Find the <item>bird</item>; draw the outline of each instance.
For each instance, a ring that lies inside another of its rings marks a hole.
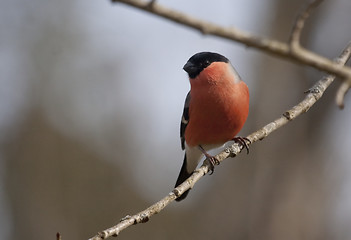
[[[218,53],[212,52],[200,52],[191,56],[182,69],[188,74],[190,85],[190,90],[186,97],[180,127],[181,148],[185,151],[183,163],[175,185],[175,188],[181,184],[192,175],[198,164],[204,156],[210,161],[212,174],[214,170],[214,166],[219,164],[218,160],[213,156],[207,153],[209,150],[221,147],[227,142],[231,140],[238,142],[249,151],[246,141],[250,141],[246,138],[240,137],[236,137],[246,121],[249,111],[249,89],[230,62],[228,58]],[[176,201],[182,201],[188,194],[190,189],[176,198]]]

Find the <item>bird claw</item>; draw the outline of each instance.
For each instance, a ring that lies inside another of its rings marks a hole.
[[[205,149],[200,145],[198,146],[200,151],[205,155],[206,159],[208,159],[210,163],[209,171],[210,169],[211,173],[208,175],[212,175],[213,174],[215,165],[219,165],[220,163],[218,159],[214,156],[211,155],[207,153]]]
[[[209,160],[210,164],[209,170],[211,171],[209,175],[212,175],[214,173],[214,169],[215,165],[219,165],[220,163],[217,158],[208,154],[207,154],[206,158]]]
[[[231,140],[234,141],[236,143],[240,143],[238,144],[242,145],[243,148],[246,148],[247,152],[248,155],[249,153],[249,147],[247,143],[247,141],[250,145],[251,143],[251,142],[248,138],[244,137],[235,137]]]

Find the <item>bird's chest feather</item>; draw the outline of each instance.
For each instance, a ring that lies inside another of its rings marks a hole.
[[[223,86],[219,84],[212,84],[211,86],[201,87],[197,87],[191,90],[191,100],[189,108],[189,124],[187,127],[185,136],[187,143],[191,145],[220,143],[225,142],[235,137],[245,123],[248,113],[249,99],[249,95],[247,87],[244,81],[236,84]]]

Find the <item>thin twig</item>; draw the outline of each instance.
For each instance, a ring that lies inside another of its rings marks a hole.
[[[209,163],[206,159],[201,167],[196,170],[188,179],[176,188],[165,197],[145,210],[138,213],[132,216],[127,216],[119,221],[120,223],[99,233],[89,240],[98,240],[105,239],[112,236],[116,236],[123,230],[133,225],[146,222],[154,215],[163,210],[166,206],[172,202],[179,196],[187,190],[193,187],[195,183],[208,173],[209,169]],[[286,112],[279,118],[268,124],[262,128],[246,137],[251,141],[251,144],[266,137],[274,131],[306,112],[321,98],[324,92],[336,77],[333,75],[329,75],[318,81],[308,92],[308,93],[302,101]],[[243,147],[236,143],[227,148],[215,157],[221,162],[229,157],[233,157],[240,153]],[[340,65],[344,65],[350,57],[351,53],[351,41],[340,56],[334,62]]]
[[[347,83],[346,81],[342,83],[339,88],[336,95],[336,103],[339,108],[342,109],[344,108],[344,99],[346,94],[351,87],[351,86],[348,81]]]
[[[308,65],[317,69],[337,76],[346,81],[347,79],[351,79],[351,68],[346,66],[341,66],[329,59],[305,49],[301,48],[298,53],[292,52],[289,44],[271,39],[253,35],[244,31],[231,27],[223,27],[213,23],[198,19],[178,11],[171,9],[165,7],[156,2],[150,3],[150,1],[138,0],[110,0],[113,2],[120,2],[151,13],[180,24],[200,31],[201,33],[220,37],[238,42],[250,47],[256,48],[268,53],[302,64]]]
[[[301,34],[304,27],[305,23],[307,19],[310,15],[313,10],[318,7],[318,5],[324,0],[316,0],[314,1],[313,1],[309,4],[307,6],[298,16],[293,26],[292,31],[290,37],[290,44],[291,50],[293,50],[300,47],[301,43],[300,45]]]
[[[344,108],[344,99],[346,94],[351,87],[351,79],[348,80],[350,81],[344,81],[340,86],[337,92],[336,97],[336,103],[339,108],[342,109]],[[351,54],[348,52],[344,51],[345,56],[346,55]]]

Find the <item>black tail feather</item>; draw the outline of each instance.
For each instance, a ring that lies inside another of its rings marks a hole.
[[[181,170],[177,180],[175,186],[176,187],[183,183],[185,180],[191,176],[193,172],[190,172],[190,174],[187,170],[187,160],[186,155],[185,153],[183,164],[181,168]],[[176,201],[180,201],[184,199],[185,199],[188,194],[190,190],[190,189],[185,192],[179,197],[176,200]]]

